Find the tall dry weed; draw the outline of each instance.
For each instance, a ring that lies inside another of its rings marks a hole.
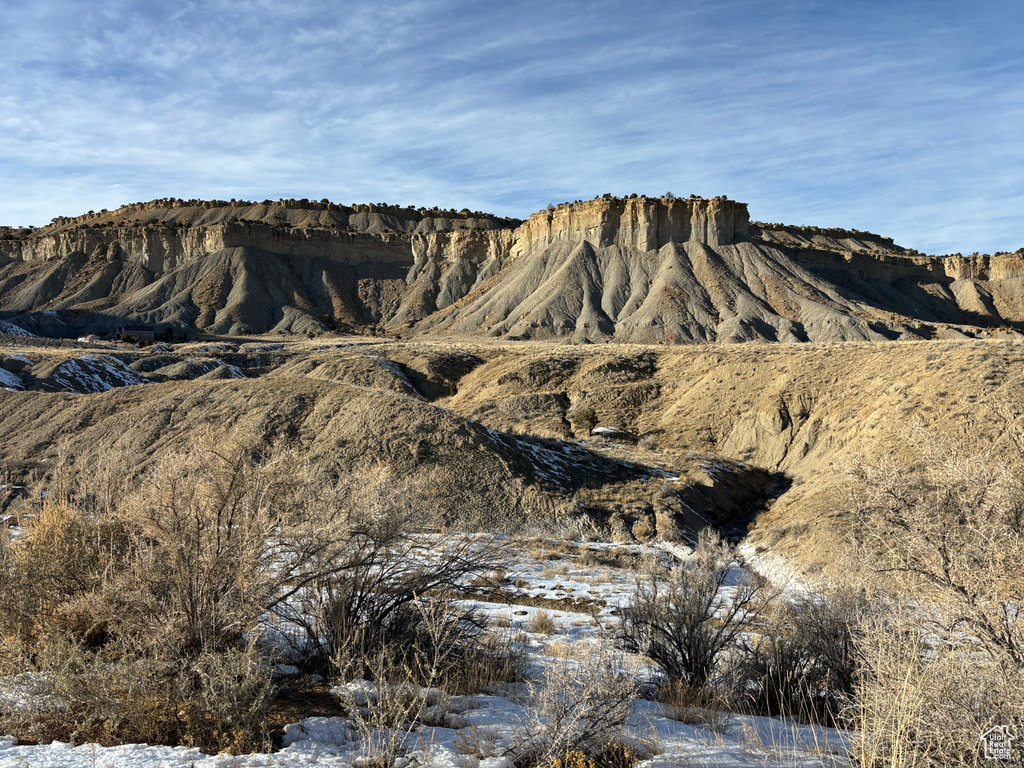
[[[979,739],[992,726],[1009,726],[1015,734],[1024,729],[1024,677],[1020,670],[999,666],[973,643],[941,644],[922,629],[921,608],[895,600],[864,618],[858,644],[862,664],[853,701],[847,715],[854,732],[854,757],[858,765],[868,768],[885,766],[889,768],[955,768],[987,765]]]
[[[1024,601],[1024,478],[987,454],[966,455],[955,446],[931,444],[925,438],[916,447],[916,465],[908,466],[888,458],[872,465],[856,465],[851,473],[850,498],[857,522],[855,533],[883,596],[863,623],[858,644],[861,666],[852,718],[859,734],[857,758],[863,766],[971,766],[983,764],[980,738],[992,726],[1007,726],[1019,736],[1024,726]]]

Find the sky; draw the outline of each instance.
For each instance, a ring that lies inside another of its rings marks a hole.
[[[602,195],[721,195],[748,203],[752,220],[868,230],[928,253],[1013,251],[1024,245],[1024,2],[986,0],[674,0],[396,0],[177,0],[0,0],[0,225],[46,225],[52,218],[162,197],[221,199],[308,198],[478,210],[522,218],[550,204]]]

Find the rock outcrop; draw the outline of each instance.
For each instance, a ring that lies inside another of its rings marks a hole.
[[[374,326],[395,316],[404,305],[403,317],[419,319],[469,289],[465,275],[474,275],[489,252],[507,254],[514,226],[520,222],[469,212],[406,209],[383,205],[347,207],[290,201],[273,204],[237,205],[182,204],[178,201],[127,206],[119,211],[58,220],[50,227],[0,239],[0,307],[20,314],[56,311],[75,333],[109,331],[125,321],[170,325],[187,332],[238,333],[275,331],[320,332],[329,329]],[[434,279],[418,309],[413,295],[418,272]],[[53,333],[52,318],[23,318],[28,325]],[[446,284],[435,278],[454,267]]]
[[[565,204],[531,215],[516,233],[517,253],[526,253],[543,249],[560,240],[584,240],[597,248],[615,246],[643,251],[657,250],[669,243],[701,242],[711,246],[726,245],[748,233],[749,218],[746,205],[723,198],[621,198],[605,197],[589,201]]]
[[[466,297],[422,320],[417,327],[425,331],[541,339],[659,343],[778,341],[785,342],[912,339],[985,333],[984,328],[1015,325],[1024,320],[1020,286],[1021,255],[930,257],[908,252],[884,238],[866,233],[749,224],[745,205],[726,200],[630,198],[569,204],[535,214],[516,231],[509,258],[494,278],[472,290]]]
[[[516,338],[663,343],[772,341],[795,342],[954,337],[1016,332],[1024,321],[1024,254],[931,257],[912,252],[872,233],[749,223],[746,205],[723,198],[604,198],[552,206],[523,222],[470,212],[399,208],[382,204],[350,207],[304,201],[249,203],[159,201],[63,220],[37,230],[0,230],[0,314],[29,330],[70,335],[109,331],[126,321],[173,327],[189,333],[323,332],[329,329],[421,334],[454,333]]]

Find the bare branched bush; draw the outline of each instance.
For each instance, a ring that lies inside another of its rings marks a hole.
[[[232,648],[220,653],[208,653],[195,660],[186,670],[186,675],[176,675],[182,702],[178,716],[186,721],[187,740],[200,748],[221,750],[239,754],[269,747],[269,740],[266,736],[266,720],[276,692],[264,654],[251,644],[244,647]]]
[[[273,608],[276,617],[297,631],[303,664],[346,678],[368,676],[363,660],[374,658],[381,652],[396,653],[429,648],[436,633],[425,627],[424,600],[445,609],[431,614],[432,621],[442,621],[452,626],[446,637],[458,637],[455,651],[474,649],[483,628],[479,618],[451,606],[453,597],[489,585],[486,575],[500,571],[507,558],[499,540],[451,532],[421,530],[422,498],[415,486],[382,470],[354,485],[339,516],[344,527],[344,542],[329,551],[330,561],[322,566],[320,574]],[[418,662],[406,658],[414,670]]]
[[[451,698],[471,676],[502,671],[489,663],[503,648],[486,648],[474,642],[479,638],[475,633],[468,638],[458,610],[447,600],[430,600],[419,598],[410,608],[418,614],[418,634],[411,647],[382,644],[370,651],[361,651],[357,659],[351,650],[343,649],[345,657],[334,662],[337,669],[350,672],[357,669],[365,673],[369,679],[353,681],[336,689],[349,712],[366,764],[390,765],[405,752],[416,728],[421,725],[450,726]],[[516,677],[522,674],[522,655],[509,656],[519,661]]]
[[[963,456],[954,446],[942,445],[919,450],[916,466],[904,466],[891,459],[853,468],[850,496],[857,523],[855,533],[881,588],[891,595],[875,614],[866,616],[858,643],[861,666],[851,718],[858,732],[858,761],[865,766],[961,766],[982,764],[979,739],[992,726],[1008,726],[1019,733],[1024,723],[1024,615],[1019,610],[1024,601],[1024,483],[1018,475],[984,455]]]
[[[866,598],[861,592],[851,589],[835,589],[822,594],[806,595],[790,601],[776,601],[760,618],[755,631],[743,640],[744,652],[733,687],[742,705],[760,714],[794,716],[808,721],[834,723],[854,692],[857,683],[858,659],[856,643],[859,623],[868,607]]]
[[[610,744],[619,736],[628,718],[631,707],[637,696],[636,670],[609,653],[601,653],[584,662],[557,661],[548,665],[542,682],[531,683],[529,687],[527,719],[521,723],[516,740],[507,753],[518,767],[550,766],[557,760],[565,761],[567,756],[577,752],[589,755],[597,755],[610,748]]]
[[[997,662],[1024,668],[1024,614],[1018,608],[1024,604],[1024,480],[984,455],[964,456],[949,447],[922,451],[920,468],[909,468],[888,459],[871,466],[859,465],[852,470],[851,503],[857,519],[856,532],[887,587],[915,594],[932,609],[925,618],[931,629],[945,636],[962,633],[975,637]]]
[[[271,694],[268,651],[243,642],[266,616],[285,622],[316,595],[312,647],[322,644],[333,659],[337,650],[417,649],[401,661],[422,677],[437,678],[438,670],[422,668],[433,652],[430,627],[413,603],[421,596],[445,606],[444,621],[462,634],[453,651],[491,660],[495,653],[473,642],[480,634],[480,622],[453,610],[444,593],[461,587],[463,578],[496,569],[495,547],[468,537],[429,536],[416,528],[414,498],[396,502],[380,487],[380,498],[370,504],[355,491],[365,484],[314,474],[295,453],[282,446],[256,451],[257,442],[219,443],[207,434],[178,454],[171,454],[134,481],[131,493],[115,493],[109,476],[95,492],[62,481],[18,542],[0,544],[0,635],[10,671],[33,667],[48,675],[72,712],[64,719],[70,730],[103,731],[105,739],[200,743],[209,748],[232,749],[261,742],[265,704]],[[512,671],[515,664],[495,663],[491,671]],[[456,670],[460,662],[451,654],[447,668]]]
[[[681,681],[688,687],[702,689],[714,683],[720,659],[727,650],[733,648],[749,617],[765,605],[772,594],[767,582],[755,574],[735,570],[735,550],[710,528],[701,532],[692,560],[683,565],[667,570],[654,563],[638,583],[635,595],[620,615],[619,641],[626,650],[646,655],[664,671],[671,681]],[[736,583],[730,595],[725,587],[735,573]]]
[[[347,565],[342,556],[349,550],[349,528],[336,512],[346,495],[338,482],[311,471],[301,457],[280,445],[263,454],[245,442],[223,448],[208,437],[191,450],[165,458],[139,483],[138,490],[124,501],[122,515],[130,524],[135,535],[132,561],[123,573],[111,580],[109,592],[116,598],[117,625],[132,637],[147,634],[176,653],[199,654],[234,646],[261,615],[292,599],[297,592]]]
[[[392,648],[380,647],[374,653],[363,656],[357,661],[370,680],[359,680],[337,689],[342,702],[346,706],[355,736],[359,741],[364,762],[373,765],[390,766],[407,751],[407,745],[414,730],[424,720],[429,708],[444,708],[442,691],[433,685],[432,675],[443,662],[445,644],[439,635],[437,644],[432,646],[433,655],[429,651],[414,655],[417,661],[422,662],[425,668],[415,669]],[[422,677],[422,686],[413,680]],[[448,630],[438,628],[442,634]]]

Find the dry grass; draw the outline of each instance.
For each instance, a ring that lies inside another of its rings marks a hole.
[[[558,625],[547,611],[540,609],[531,618],[529,625],[530,631],[536,634],[541,634],[548,635],[554,632]]]
[[[848,713],[855,732],[854,755],[859,765],[904,768],[932,767],[965,768],[988,764],[980,753],[979,738],[988,728],[1005,724],[1018,734],[1024,723],[1020,704],[1024,699],[1024,673],[1021,669],[999,665],[977,654],[972,646],[925,645],[920,612],[896,602],[887,611],[867,618],[860,647],[864,662],[857,693]]]
[[[540,578],[551,579],[557,576],[563,576],[573,572],[573,566],[567,562],[561,561],[554,565],[546,567],[540,571]]]
[[[480,759],[494,757],[498,755],[497,743],[501,732],[493,728],[474,726],[460,729],[459,735],[455,741],[455,745],[461,754],[471,756]]]
[[[527,595],[505,589],[489,590],[483,593],[471,592],[462,592],[459,596],[464,599],[483,599],[490,602],[529,607],[534,607],[590,615],[606,605],[604,599],[579,596],[549,597],[538,595]],[[528,588],[529,584],[523,581],[523,586]]]
[[[159,541],[183,540],[182,524],[231,474],[204,480],[193,497],[171,482],[150,483],[153,504],[146,520],[144,499],[128,492],[153,464],[167,468],[171,454],[194,440],[198,424],[215,422],[214,440],[226,445],[242,433],[255,433],[262,452],[273,435],[285,435],[295,450],[278,473],[322,471],[339,460],[339,475],[365,478],[365,457],[385,458],[400,475],[436,475],[440,482],[420,495],[425,507],[442,506],[441,520],[458,520],[464,509],[444,507],[445,497],[458,497],[500,519],[527,508],[546,520],[583,503],[602,511],[635,502],[679,500],[656,495],[663,481],[626,485],[603,478],[572,496],[537,496],[518,472],[525,472],[521,453],[497,452],[483,427],[414,399],[394,397],[394,376],[349,356],[332,362],[310,345],[265,363],[260,378],[241,382],[174,382],[86,397],[31,393],[0,399],[0,456],[12,481],[32,475],[51,492],[52,503],[38,506],[38,493],[15,502],[37,519],[22,551],[3,549],[3,558],[20,576],[4,586],[20,597],[1,612],[8,668],[17,668],[57,632],[76,640],[66,659],[111,648],[116,638],[137,638],[146,620],[169,631],[145,642],[187,646],[220,652],[235,641],[268,587],[259,571],[245,571],[267,519],[255,513],[226,551],[191,542],[196,558],[123,561],[123,541]],[[551,345],[473,343],[484,363],[463,379],[445,407],[497,429],[528,431],[562,415],[556,402],[522,422],[522,412],[498,408],[502,400],[538,391],[566,392],[572,403],[587,391],[603,414],[625,423],[659,427],[660,458],[706,496],[703,513],[734,501],[742,489],[701,469],[700,451],[713,450],[783,471],[794,483],[759,519],[753,540],[803,564],[839,562],[835,555],[854,525],[847,497],[830,486],[838,464],[856,446],[869,466],[889,451],[896,467],[915,463],[900,436],[909,421],[921,418],[938,434],[955,434],[968,446],[991,442],[994,456],[1018,454],[1024,435],[1019,408],[1024,351],[1018,344],[991,342],[822,345],[734,348],[695,346],[684,350],[613,347],[557,349],[572,365],[547,366]],[[983,620],[1008,597],[1018,600],[1017,586],[999,575],[1023,573],[1012,537],[971,523],[984,556],[959,551],[950,572],[978,574],[980,615],[956,614],[954,599],[934,603],[935,616],[986,641]],[[984,700],[954,673],[958,663],[1010,701],[1020,701],[1013,678],[991,661],[978,666],[947,638],[946,666],[905,666],[881,677],[886,691],[911,672],[922,679],[919,700],[944,687],[962,698]],[[642,375],[660,388],[657,398],[632,406],[612,374],[599,367],[621,351],[654,355],[657,364]],[[548,540],[535,545],[537,557],[606,565],[609,580],[633,558],[627,550],[570,548]],[[204,594],[189,594],[183,585],[158,590],[160,574],[175,573],[182,582],[216,576],[211,565],[222,555],[240,564],[228,580],[242,591],[217,586]],[[416,363],[417,357],[459,347],[456,343],[373,344],[373,355]],[[589,611],[596,603],[578,599],[520,598],[505,585],[500,599],[553,610]],[[132,591],[118,588],[117,611],[96,597],[120,579],[138,581],[146,600],[127,599]],[[913,482],[884,485],[873,475],[868,485],[885,488],[930,514]],[[88,476],[97,480],[75,517],[58,500],[81,491],[76,479]],[[904,516],[902,526],[930,536],[956,527],[928,526],[927,514]],[[131,497],[133,513],[112,519],[105,514]],[[922,565],[921,552],[905,551],[903,568]],[[765,426],[785,412],[791,425],[780,432]],[[979,471],[968,486],[998,489]],[[35,712],[40,731],[53,727],[52,717]],[[261,488],[289,487],[267,474]],[[487,589],[491,576],[479,575],[474,586]],[[876,529],[875,550],[885,539],[885,527]],[[970,504],[961,506],[966,520],[977,518]],[[888,722],[879,698],[877,722]],[[1004,626],[1017,643],[1018,625]],[[893,375],[914,383],[891,386]],[[977,512],[994,508],[982,497]],[[921,597],[936,597],[934,584]],[[95,726],[82,719],[82,734]]]
[[[669,707],[674,720],[691,725],[705,725],[718,732],[723,732],[729,720],[730,702],[715,691],[706,688],[698,689],[687,685],[681,680],[668,681],[658,689],[657,700]]]
[[[491,540],[444,534],[427,539],[417,536],[411,520],[420,510],[417,492],[385,475],[346,485],[318,475],[283,446],[261,456],[250,443],[231,446],[198,438],[190,451],[166,457],[129,491],[116,485],[117,472],[97,472],[91,486],[78,486],[75,476],[55,478],[54,491],[16,543],[0,542],[0,633],[5,671],[39,670],[51,681],[51,694],[67,706],[58,721],[44,713],[0,713],[5,729],[27,739],[54,738],[189,744],[215,751],[249,751],[266,747],[275,686],[270,681],[271,649],[241,642],[246,634],[253,638],[261,615],[309,631],[305,663],[310,665],[318,648],[340,673],[387,663],[387,672],[427,686],[443,685],[454,693],[474,693],[494,684],[523,678],[523,651],[509,640],[486,633],[479,620],[454,607],[447,593],[466,578],[493,573],[503,561]],[[350,611],[354,594],[363,613]]]
[[[761,518],[756,536],[803,563],[829,564],[850,521],[834,515],[837,507],[829,489],[833,471],[855,449],[871,461],[889,450],[915,420],[974,446],[992,441],[998,453],[1014,452],[1024,431],[1016,406],[1020,393],[1013,374],[1024,366],[1024,351],[1016,342],[984,341],[784,345],[694,346],[678,349],[624,345],[571,348],[559,345],[478,340],[352,341],[352,347],[321,351],[316,344],[295,343],[257,360],[259,378],[240,382],[181,381],[141,388],[124,388],[101,397],[75,398],[29,393],[0,401],[0,424],[17,425],[0,432],[0,459],[9,458],[15,479],[39,481],[57,462],[54,434],[67,433],[80,469],[104,466],[112,449],[124,448],[135,465],[185,442],[199,423],[218,422],[226,439],[237,427],[256,428],[265,435],[286,434],[317,464],[333,455],[348,465],[385,460],[401,472],[440,473],[468,502],[450,512],[452,518],[486,509],[485,526],[516,519],[523,506],[536,510],[538,519],[570,521],[577,501],[604,513],[618,506],[657,501],[656,483],[629,488],[612,479],[571,490],[568,504],[560,494],[540,499],[506,469],[523,458],[505,456],[490,462],[472,425],[412,400],[393,397],[406,386],[370,357],[395,361],[426,376],[430,360],[464,349],[485,362],[459,380],[459,392],[445,407],[497,430],[539,435],[566,415],[555,398],[530,415],[506,413],[500,406],[504,401],[538,392],[565,392],[572,404],[591,397],[604,419],[659,433],[659,462],[692,484],[713,487],[700,466],[699,454],[710,451],[777,468],[793,480],[793,486]],[[699,493],[684,500],[704,515],[728,508],[728,499],[747,491],[720,478],[712,500]],[[620,397],[625,372],[639,384],[656,387],[657,396],[638,405]],[[76,345],[53,341],[59,350],[28,340],[11,342],[38,353],[65,354]],[[412,446],[408,458],[390,451],[397,439]],[[764,426],[788,418],[792,426],[778,433]],[[197,354],[190,345],[174,351],[184,359]],[[870,409],[869,425],[854,415]],[[893,388],[893,376],[913,386]],[[634,372],[621,369],[630,360],[637,360]],[[983,373],[992,384],[978,390]],[[550,365],[552,355],[569,362]]]
[[[547,642],[544,650],[545,654],[551,657],[565,660],[586,661],[598,650],[596,645],[585,641],[554,639]]]

